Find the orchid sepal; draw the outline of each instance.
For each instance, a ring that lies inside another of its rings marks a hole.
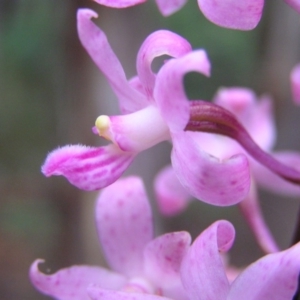
[[[151,240],[153,235],[152,216],[150,207],[143,183],[138,177],[129,177],[118,181],[107,187],[101,192],[97,200],[96,209],[96,219],[98,235],[102,245],[104,253],[108,262],[112,269],[128,276],[134,276],[142,272],[143,250]]]

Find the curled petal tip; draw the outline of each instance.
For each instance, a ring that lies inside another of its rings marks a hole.
[[[170,31],[166,30],[158,30],[149,35],[142,45],[139,51],[137,58],[137,70],[139,78],[147,90],[153,90],[155,83],[155,76],[153,73],[151,65],[154,59],[162,55],[167,55],[176,58],[188,53],[192,51],[192,48],[188,41],[176,34]],[[167,1],[163,0],[164,4]]]
[[[201,59],[202,56],[202,63],[200,58],[199,62],[199,66],[201,64],[202,67],[201,72],[208,77],[210,77],[211,73],[211,65],[207,54],[205,50],[199,50],[198,53],[200,54],[198,54]]]
[[[29,271],[29,276],[32,283],[35,287],[39,288],[39,286],[41,283],[41,278],[44,278],[45,274],[41,273],[39,269],[39,265],[45,262],[45,260],[43,259],[36,259],[31,265]]]
[[[224,220],[221,220],[216,222],[217,228],[217,240],[218,248],[220,252],[227,252],[232,246],[234,240],[235,234],[235,229],[233,225],[228,221]]]
[[[45,260],[43,259],[36,259],[32,264],[30,268],[30,273],[38,270],[38,266],[43,263],[45,263]]]
[[[87,19],[98,18],[98,14],[94,11],[90,9],[84,8],[78,10],[77,14],[78,22],[81,19]]]

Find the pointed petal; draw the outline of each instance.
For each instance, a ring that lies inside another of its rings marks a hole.
[[[165,297],[148,294],[138,293],[125,292],[117,291],[105,290],[100,288],[100,287],[93,285],[88,288],[88,293],[90,297],[90,299],[95,300],[172,300],[170,299]]]
[[[257,194],[257,190],[255,184],[253,179],[249,193],[245,199],[239,203],[239,207],[255,236],[258,244],[265,253],[269,253],[278,252],[279,248],[276,243],[264,219],[259,203]]]
[[[75,266],[61,270],[53,274],[47,275],[39,271],[38,266],[44,260],[37,259],[31,266],[29,275],[32,283],[38,290],[44,294],[54,297],[59,300],[88,300],[87,288],[91,283],[97,284],[103,288],[108,289],[120,289],[126,282],[126,278],[121,275],[99,267],[81,266]]]
[[[153,235],[151,210],[145,190],[142,181],[137,177],[130,177],[118,181],[103,190],[98,199],[96,210],[96,219],[99,237],[108,262],[112,269],[129,276],[139,275],[142,271],[143,257],[144,248],[151,239]]]
[[[130,164],[135,156],[135,154],[121,151],[117,146],[111,144],[104,147],[95,148],[78,145],[73,145],[67,146],[53,150],[47,157],[42,169],[43,174],[48,177],[54,175],[62,175],[68,179],[70,183],[83,190],[97,190],[107,186],[115,181],[120,177]]]
[[[182,57],[170,60],[162,67],[157,75],[156,81],[156,85],[154,89],[154,98],[163,118],[168,124],[171,131],[179,131],[184,129],[189,120],[190,105],[185,93],[183,82],[183,78],[186,73],[194,71],[209,76],[210,72],[210,64],[206,52],[203,50],[198,50],[189,53]]]
[[[211,299],[226,300],[229,289],[229,284],[224,267],[220,252],[224,252],[230,249],[234,239],[235,231],[231,223],[223,220],[214,223],[199,235],[190,248],[182,263],[181,272],[182,283],[189,294],[189,299],[194,300]],[[243,298],[235,298],[239,300]]]
[[[243,272],[237,278],[232,284],[228,300],[245,299],[249,300],[268,299],[284,300],[288,299],[292,299],[296,291],[298,283],[298,278],[300,271],[300,243],[299,243],[285,251],[268,255],[252,264]]]
[[[175,173],[182,185],[186,188],[189,193],[200,200],[213,205],[222,206],[226,206],[236,204],[245,198],[248,193],[250,186],[250,174],[248,162],[246,156],[242,154],[236,155],[225,161],[221,161],[216,158],[211,156],[203,151],[197,141],[197,136],[187,132],[173,134],[173,148],[171,156],[172,164]]]
[[[163,16],[169,16],[179,10],[186,4],[187,0],[156,0],[156,3],[159,9]]]
[[[259,164],[251,160],[251,165],[253,174],[256,181],[260,186],[274,193],[283,195],[299,197],[300,193],[300,185],[290,183],[281,178],[260,164]],[[272,154],[273,157],[285,165],[289,167],[296,168],[294,169],[300,170],[300,153],[296,152],[286,151],[278,152]]]
[[[99,4],[110,7],[117,8],[124,8],[132,6],[143,3],[147,0],[93,0]]]
[[[300,1],[298,0],[283,0],[295,10],[299,13],[300,13]]]
[[[191,242],[191,237],[189,233],[185,232],[176,232],[165,234],[151,241],[147,246],[144,253],[145,261],[144,268],[146,277],[156,286],[160,287],[163,295],[176,299],[183,299],[185,294],[180,278],[180,268],[183,258],[186,254]]]
[[[290,76],[291,86],[292,98],[295,104],[300,105],[300,64],[297,64],[292,70]],[[300,1],[299,3],[299,8],[300,6]]]
[[[198,4],[200,9],[205,16],[207,18],[212,22],[220,26],[233,29],[246,30],[250,30],[256,27],[261,18],[264,2],[264,0],[202,0],[198,0]]]
[[[154,182],[154,186],[158,207],[161,213],[167,216],[175,215],[183,211],[186,207],[189,202],[191,195],[187,191],[181,184],[176,176],[172,167],[171,166],[167,166],[160,171],[156,177]]]
[[[168,55],[172,57],[179,57],[187,53],[192,51],[192,48],[188,41],[180,36],[170,31],[166,30],[158,30],[147,37],[140,49],[137,58],[137,72],[141,81],[151,98],[155,82],[155,75],[152,71],[151,66],[152,63],[155,58],[164,55]]]
[[[94,24],[91,20],[91,18],[96,18],[97,14],[93,11],[88,9],[79,9],[77,16],[77,24],[79,37],[82,44],[98,67],[106,77],[115,93],[118,97],[121,110],[126,113],[135,111],[147,105],[147,100],[143,95],[133,88],[132,88],[127,80],[123,69],[118,59],[111,48],[103,31]]]

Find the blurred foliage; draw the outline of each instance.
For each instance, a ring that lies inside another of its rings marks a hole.
[[[4,300],[9,299],[46,299],[34,290],[29,281],[28,274],[28,269],[31,262],[43,253],[51,260],[53,256],[59,249],[58,241],[63,230],[63,220],[64,216],[55,202],[49,200],[40,172],[40,166],[54,138],[56,113],[56,99],[62,91],[64,66],[63,59],[65,27],[66,23],[66,8],[70,5],[66,1],[38,0],[25,0],[15,1],[9,0],[0,2],[1,13],[0,30],[0,86],[1,90],[0,113],[0,185],[1,192],[0,207],[0,298]]]
[[[64,5],[60,5],[60,10],[53,1],[46,1],[27,0],[18,2],[15,6],[15,10],[9,10],[2,21],[1,32],[1,68],[0,72],[1,78],[0,125],[0,170],[8,173],[27,170],[37,170],[47,148],[50,136],[46,132],[53,122],[53,101],[56,91],[56,82],[60,80],[61,42],[59,33],[62,29]],[[55,22],[52,21],[55,15]]]
[[[38,241],[37,246],[39,250],[36,247],[37,252],[49,251],[55,244],[55,238],[58,234],[60,226],[60,222],[57,211],[55,209],[49,202],[44,201],[44,199],[36,199],[28,198],[28,196],[20,197],[20,195],[11,196],[6,200],[6,204],[2,206],[0,213],[0,227],[3,234],[8,234],[14,239],[28,240],[29,243],[34,244]],[[45,241],[47,242],[40,242]]]

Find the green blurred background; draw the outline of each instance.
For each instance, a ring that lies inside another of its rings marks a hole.
[[[245,86],[253,88],[259,94],[267,92],[274,96],[278,131],[278,148],[299,149],[299,140],[295,130],[300,110],[293,107],[290,96],[288,74],[292,67],[300,58],[300,24],[298,15],[279,0],[268,1],[261,24],[252,32],[244,32],[222,29],[208,22],[202,15],[195,0],[190,0],[182,10],[169,18],[163,18],[152,0],[140,6],[123,10],[115,10],[101,7],[88,0],[0,0],[0,220],[0,299],[5,300],[49,299],[32,289],[28,276],[29,265],[37,258],[46,258],[45,268],[53,271],[73,264],[92,263],[103,263],[94,230],[93,205],[96,194],[79,191],[61,178],[43,178],[40,168],[48,152],[60,145],[75,143],[97,145],[101,142],[90,132],[97,115],[117,113],[117,103],[103,76],[96,68],[79,43],[76,31],[76,10],[80,7],[92,7],[100,14],[97,22],[105,31],[129,78],[135,74],[135,58],[139,47],[148,34],[157,29],[170,29],[187,38],[195,48],[206,48],[212,63],[212,76],[208,79],[196,74],[188,74],[184,80],[189,98],[211,99],[219,86]],[[237,240],[232,252],[232,261],[240,266],[250,262],[261,254],[241,216],[236,208],[215,208],[198,202],[193,203],[185,213],[178,217],[166,218],[155,215],[157,233],[173,230],[190,230],[194,236],[216,219],[225,218],[233,222],[237,229]],[[288,247],[292,235],[298,206],[297,200],[285,199],[262,192],[262,204],[268,223],[282,247]],[[141,154],[127,173],[142,175],[147,183],[149,194],[153,198],[151,185],[155,172],[168,163],[170,147],[166,144]]]

